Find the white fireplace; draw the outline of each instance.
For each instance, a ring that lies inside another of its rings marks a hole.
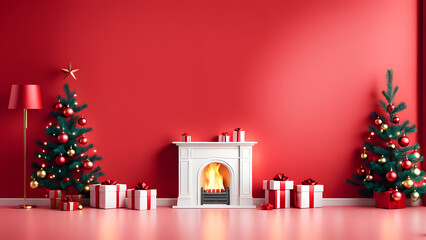
[[[252,193],[252,147],[257,142],[172,142],[179,147],[178,153],[179,165],[179,194],[177,204],[174,208],[254,208]],[[223,171],[227,172],[228,179],[224,180],[225,184],[229,187],[229,204],[202,204],[201,190],[202,186],[203,171],[210,163],[219,163]]]

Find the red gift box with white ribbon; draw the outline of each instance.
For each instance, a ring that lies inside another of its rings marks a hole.
[[[126,207],[126,192],[127,184],[118,184],[114,181],[109,180],[103,182],[100,184],[96,184],[90,185],[90,207],[109,209],[107,208],[115,208]]]
[[[139,183],[136,185],[136,189],[128,189],[127,192],[128,197],[127,202],[127,208],[131,209],[140,210],[149,210],[156,209],[156,202],[157,190],[155,189],[149,189],[148,185],[145,184],[147,183]]]
[[[323,207],[323,197],[324,185],[318,185],[316,181],[310,178],[302,182],[302,185],[296,185],[295,189],[294,190],[294,203],[295,207],[302,208],[314,208]]]
[[[182,142],[191,142],[191,135],[190,137],[188,133],[183,133],[182,136]]]
[[[63,193],[62,195],[63,191],[61,190],[49,190],[49,198],[61,198],[63,197]]]
[[[233,142],[244,142],[245,140],[245,131],[244,131],[240,128],[236,128],[233,132]]]
[[[79,206],[78,202],[73,202],[72,199],[64,198],[64,200],[63,198],[59,204],[59,210],[66,211],[70,211],[77,210],[78,204]]]
[[[263,188],[265,191],[265,203],[271,204],[275,208],[289,208],[291,200],[290,195],[290,190],[292,190],[294,182],[293,181],[289,181],[287,177],[283,174],[277,174],[274,178],[274,180],[263,180]]]

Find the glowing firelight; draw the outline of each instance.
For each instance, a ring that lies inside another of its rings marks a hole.
[[[208,168],[206,172],[206,178],[207,180],[204,185],[204,189],[206,190],[210,190],[219,189],[223,190],[225,189],[223,183],[223,176],[219,173],[219,169],[221,165],[222,164],[216,163],[211,163],[207,166]]]

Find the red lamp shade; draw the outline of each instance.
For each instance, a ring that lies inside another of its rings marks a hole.
[[[39,85],[27,85],[16,84],[12,85],[11,90],[8,108],[11,109],[42,109],[42,105],[40,87]]]

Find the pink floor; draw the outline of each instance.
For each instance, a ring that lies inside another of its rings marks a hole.
[[[0,239],[23,239],[27,240],[36,239],[71,239],[75,240],[88,239],[96,240],[123,239],[207,239],[213,240],[226,239],[333,239],[384,239],[388,240],[397,239],[426,239],[426,207],[413,207],[397,210],[388,210],[369,207],[327,207],[315,209],[288,209],[268,211],[253,209],[174,209],[167,207],[161,207],[156,210],[146,211],[139,211],[123,209],[103,210],[86,207],[83,211],[65,212],[44,207],[28,210],[0,207]]]

